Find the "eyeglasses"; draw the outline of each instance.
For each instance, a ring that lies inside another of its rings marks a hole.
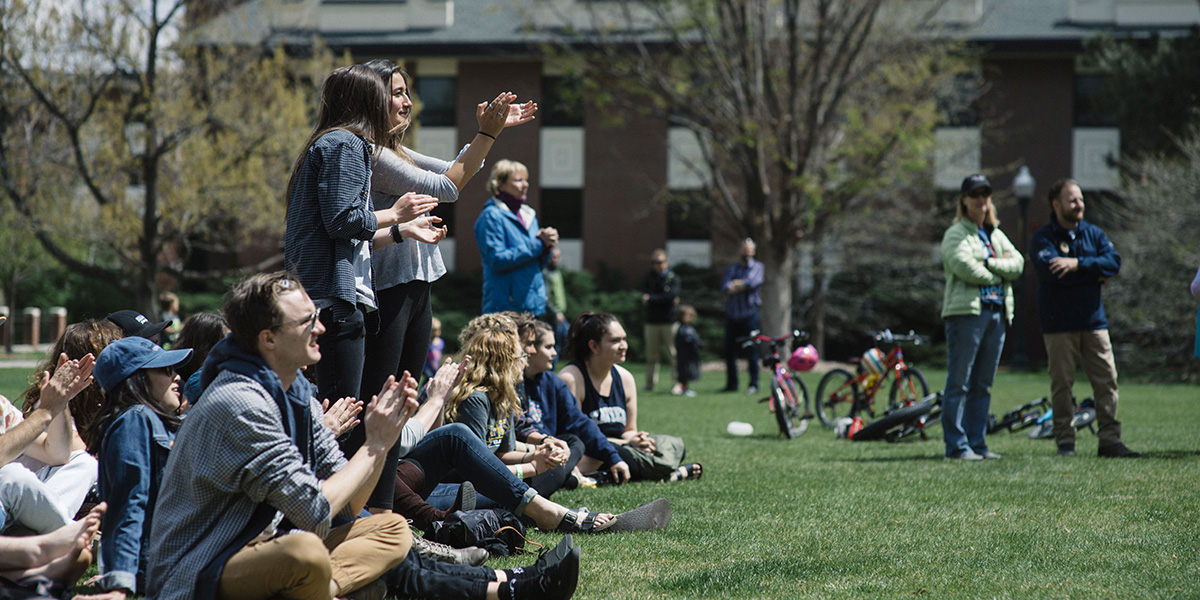
[[[288,326],[300,324],[305,324],[305,332],[310,334],[319,318],[319,311],[314,311],[311,315],[298,319],[290,321],[285,321],[274,324],[269,328],[273,330]]]
[[[174,377],[175,371],[173,366],[163,367],[150,369],[153,371],[162,373],[169,377]]]
[[[515,356],[516,360],[528,359],[530,355],[527,353],[523,353]]]
[[[972,191],[968,195],[969,197],[977,199],[991,196],[991,190],[984,188]]]

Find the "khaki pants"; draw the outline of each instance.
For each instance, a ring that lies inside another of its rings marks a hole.
[[[646,376],[645,389],[652,391],[656,387],[659,361],[664,347],[666,348],[669,359],[668,364],[670,371],[670,379],[673,383],[678,379],[675,367],[676,361],[676,350],[674,344],[674,338],[678,325],[677,323],[661,324],[648,324],[644,325],[645,350],[646,354]]]
[[[344,595],[371,583],[404,559],[413,541],[406,520],[398,514],[383,514],[360,519],[332,530],[324,540],[311,532],[299,532],[248,545],[231,556],[225,566],[219,583],[218,596],[221,600],[263,600],[274,597],[301,600],[330,600],[332,596],[330,584],[331,580],[338,585],[337,593]]]
[[[1072,393],[1077,366],[1081,365],[1091,385],[1096,405],[1097,421],[1099,428],[1100,448],[1121,442],[1121,424],[1116,418],[1118,398],[1117,374],[1108,329],[1043,334],[1048,356],[1048,369],[1051,382],[1051,395],[1053,411],[1054,435],[1057,444],[1075,444],[1075,429],[1070,425],[1073,414]]]

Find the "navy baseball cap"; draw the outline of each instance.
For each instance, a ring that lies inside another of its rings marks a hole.
[[[193,349],[165,350],[147,338],[133,336],[116,340],[103,349],[96,360],[92,375],[106,393],[139,370],[152,368],[173,367],[186,363],[192,357]]]
[[[989,192],[993,189],[988,180],[983,174],[974,174],[965,178],[962,184],[962,196],[968,196],[974,191],[981,188],[987,188]]]
[[[168,326],[169,322],[152,323],[148,318],[134,310],[122,310],[110,314],[105,318],[121,328],[127,337],[136,336],[148,339],[152,339]]]

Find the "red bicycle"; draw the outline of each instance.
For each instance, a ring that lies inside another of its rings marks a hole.
[[[904,362],[901,342],[910,342],[918,346],[924,339],[911,331],[907,334],[895,334],[887,329],[873,333],[876,342],[892,343],[892,348],[886,355],[876,346],[861,355],[856,374],[841,368],[832,369],[822,378],[817,391],[816,414],[823,425],[833,429],[839,419],[859,416],[866,420],[875,418],[877,412],[874,404],[874,397],[888,379],[893,379],[888,405],[878,412],[880,415],[892,413],[919,402],[929,394],[926,378],[916,367]]]
[[[774,413],[781,432],[786,438],[791,439],[803,434],[807,429],[809,421],[813,418],[808,390],[802,379],[788,368],[786,360],[780,358],[780,349],[794,340],[801,340],[807,343],[808,333],[795,330],[789,335],[778,337],[762,335],[756,329],[749,337],[739,338],[742,349],[760,343],[765,350],[763,364],[773,372],[770,378],[770,395],[758,401],[769,402],[771,409]],[[815,349],[812,355],[812,363],[815,363]]]

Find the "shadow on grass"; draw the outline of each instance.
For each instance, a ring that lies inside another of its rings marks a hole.
[[[1200,450],[1166,450],[1164,451],[1153,451],[1141,452],[1141,458],[1168,459],[1168,460],[1193,459],[1200,457]]]
[[[945,460],[942,456],[938,455],[934,456],[926,455],[900,455],[896,456],[874,457],[863,457],[835,459],[835,462],[860,463],[886,463],[903,462],[926,461],[933,461],[940,462]]]

